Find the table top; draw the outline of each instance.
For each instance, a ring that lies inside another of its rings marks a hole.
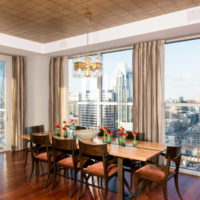
[[[127,140],[126,142],[126,146],[124,147],[120,145],[117,144],[117,138],[112,138],[112,142],[111,144],[107,144],[108,151],[110,155],[118,157],[136,160],[146,161],[158,154],[166,149],[165,145],[159,143],[155,143],[142,141],[137,141],[137,147],[133,147],[132,140]],[[91,140],[82,140],[83,142],[91,144],[103,144],[103,141],[101,136],[98,136],[91,141]],[[49,134],[50,136],[54,135],[54,132],[50,131],[46,132],[38,133],[35,135],[40,135]],[[30,139],[30,135],[26,134],[18,136],[20,137],[20,138],[28,140]],[[65,138],[61,136],[60,139],[67,139]]]

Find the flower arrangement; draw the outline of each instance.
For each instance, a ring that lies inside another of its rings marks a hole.
[[[120,127],[118,130],[119,131],[118,140],[118,144],[123,145],[121,146],[125,146],[125,140],[128,135],[128,133],[126,133],[124,128],[121,126]]]
[[[134,137],[133,142],[133,146],[136,147],[137,146],[137,142],[136,137],[138,134],[138,132],[134,132],[132,133]]]
[[[56,123],[55,126],[55,134],[56,136],[60,136],[60,124]]]
[[[103,126],[98,126],[99,129],[103,131],[103,142],[107,142],[107,135],[108,129],[107,125]]]
[[[68,133],[67,128],[69,128],[69,125],[66,124],[66,121],[63,121],[63,126],[62,130],[64,131],[64,136],[65,138],[68,137]]]
[[[111,136],[113,133],[113,131],[107,131],[106,135],[107,133],[107,143],[110,144],[111,144]]]
[[[78,124],[78,120],[72,120],[70,121],[72,128],[73,126],[73,132],[72,135],[73,133],[73,138],[76,138],[75,132],[77,124]]]

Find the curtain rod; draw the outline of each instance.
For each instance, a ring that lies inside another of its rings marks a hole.
[[[170,39],[166,39],[165,42],[166,44],[178,42],[183,41],[191,40],[196,39],[200,39],[200,34],[196,34],[198,35],[190,35],[179,37],[172,38]]]

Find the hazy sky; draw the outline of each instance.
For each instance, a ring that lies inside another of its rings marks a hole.
[[[200,39],[196,40],[193,40],[168,44],[165,45],[165,99],[170,98],[176,99],[181,96],[183,96],[185,100],[190,99],[200,99]]]

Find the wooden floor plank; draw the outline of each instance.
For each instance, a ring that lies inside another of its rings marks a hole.
[[[68,179],[64,177],[60,177],[59,182],[55,188],[50,194],[49,190],[49,186],[47,189],[43,189],[44,183],[45,185],[46,176],[40,177],[33,177],[30,184],[27,183],[28,177],[30,173],[31,162],[29,157],[26,169],[23,166],[25,153],[23,152],[9,152],[0,154],[0,200],[46,200],[44,199],[53,200],[65,200],[69,199],[70,193],[72,189],[72,180]],[[200,177],[191,176],[182,174],[180,174],[179,179],[180,191],[182,195],[184,200],[200,200],[200,191],[199,187],[200,183]],[[148,186],[145,191],[138,195],[138,200],[162,200],[164,199],[161,187],[153,183],[151,193],[148,192]],[[97,200],[103,199],[103,190],[95,187],[85,185],[84,188],[83,200],[88,200],[92,199]],[[168,194],[169,200],[177,200],[179,199],[176,191],[173,179],[168,182]],[[117,193],[109,192],[107,199],[117,200]],[[73,199],[76,199],[77,195],[75,195]],[[79,184],[78,182],[77,189],[78,191]]]

